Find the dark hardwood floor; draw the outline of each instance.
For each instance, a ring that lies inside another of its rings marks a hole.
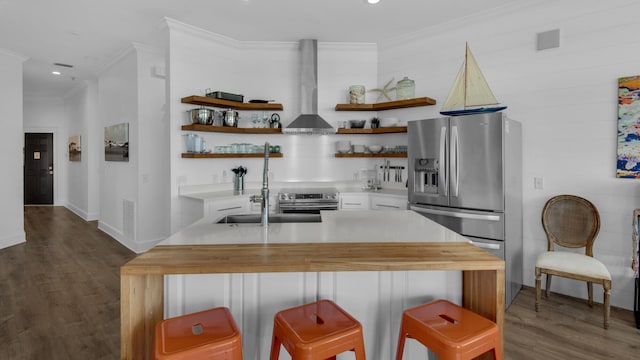
[[[119,267],[136,255],[98,229],[95,222],[85,222],[64,207],[25,207],[25,228],[27,235],[27,243],[0,250],[0,360],[118,359],[120,329],[119,306]],[[540,312],[534,312],[534,289],[525,286],[506,313],[505,336],[505,359],[515,360],[542,359],[640,359],[640,330],[636,329],[632,311],[612,308],[610,329],[602,329],[602,307],[598,303],[591,310],[584,300],[553,294],[542,302]]]
[[[96,222],[86,222],[63,207],[39,206],[27,206],[24,211],[27,242],[0,250],[0,360],[66,359],[118,359],[120,350],[120,288],[119,267],[135,256],[135,254],[98,229]]]

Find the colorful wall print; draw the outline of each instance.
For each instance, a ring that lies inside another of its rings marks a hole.
[[[68,141],[69,161],[81,161],[81,139],[80,135],[76,135],[74,136],[70,136]]]
[[[129,161],[129,123],[121,123],[105,127],[104,132],[105,161]]]
[[[619,78],[618,83],[618,136],[617,159],[617,170],[616,174],[618,178],[631,178],[640,179],[640,76],[627,77]]]

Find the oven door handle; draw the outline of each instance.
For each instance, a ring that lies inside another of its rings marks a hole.
[[[319,204],[282,204],[281,202],[280,207],[281,209],[294,210],[298,210],[298,209],[302,210],[311,209],[335,209],[339,208],[337,203]]]

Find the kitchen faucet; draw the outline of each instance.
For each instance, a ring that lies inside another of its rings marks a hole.
[[[251,196],[250,201],[253,202],[261,202],[261,222],[262,226],[268,226],[269,220],[268,214],[269,212],[269,199],[268,176],[268,162],[270,149],[269,143],[265,141],[264,150],[264,158],[263,179],[263,183],[261,191],[261,195],[255,195]]]

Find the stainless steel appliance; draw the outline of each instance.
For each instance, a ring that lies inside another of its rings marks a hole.
[[[508,306],[522,286],[523,279],[522,258],[522,174],[521,125],[501,112],[487,113],[412,121],[408,122],[408,163],[409,171],[408,188],[410,208],[450,229],[467,237],[476,245],[505,260],[505,302]]]
[[[319,214],[321,210],[338,210],[339,196],[338,189],[331,187],[322,188],[285,188],[281,190],[278,195],[278,200],[280,212],[285,213],[310,213]]]

